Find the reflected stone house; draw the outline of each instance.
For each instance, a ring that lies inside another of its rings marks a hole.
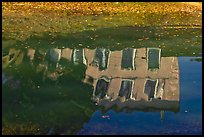
[[[47,50],[40,49],[36,50],[29,48],[26,54],[30,61],[37,61],[37,71],[45,70],[44,76],[56,81],[61,75],[54,71],[49,71],[49,67],[53,66],[55,68],[60,70],[60,61],[63,59],[69,60],[75,64],[82,64],[87,65],[85,82],[92,84],[94,88],[93,93],[93,100],[98,104],[109,108],[115,105],[121,108],[125,107],[132,108],[145,109],[150,108],[155,109],[166,110],[173,109],[178,111],[179,107],[179,74],[178,61],[177,57],[161,57],[161,49],[157,48],[141,48],[135,49],[131,48],[127,48],[120,51],[111,51],[108,49],[99,48],[95,49],[73,49],[65,48],[63,49],[54,48]],[[24,53],[17,50],[11,49],[8,56],[3,57],[5,66],[14,60],[21,60],[17,62],[22,62]],[[90,79],[93,81],[90,83]]]
[[[128,48],[121,51],[110,51],[106,54],[101,54],[100,58],[105,62],[99,61],[97,65],[93,63],[97,54],[97,50],[85,49],[85,54],[87,61],[88,66],[87,66],[85,83],[86,81],[87,83],[89,78],[93,79],[94,92],[93,93],[93,99],[100,105],[104,106],[108,108],[115,105],[120,108],[125,107],[143,109],[149,108],[162,109],[173,109],[171,108],[179,109],[179,78],[178,59],[175,57],[161,57],[161,50],[157,48],[142,48],[136,49]],[[105,69],[101,70],[99,66],[103,66]]]

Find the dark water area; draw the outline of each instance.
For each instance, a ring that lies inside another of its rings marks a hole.
[[[84,126],[77,134],[112,134],[110,135],[117,134],[149,134],[147,135],[153,134],[158,135],[162,134],[173,135],[191,135],[189,134],[202,135],[202,76],[200,75],[202,72],[202,62],[190,61],[195,57],[179,57],[180,84],[180,111],[176,113],[168,111],[152,112],[143,112],[135,110],[135,111],[129,113],[125,111],[121,112],[117,112],[113,110],[109,110],[109,111],[105,113],[99,110],[98,110],[93,114],[91,119]],[[104,115],[110,116],[107,118],[103,118]],[[160,118],[163,112],[164,118]]]
[[[23,42],[18,41],[14,43],[8,40],[3,40],[2,73],[2,123],[3,129],[2,133],[7,134],[56,134],[99,135],[103,134],[107,135],[124,134],[136,135],[143,134],[154,134],[158,135],[162,134],[175,135],[202,134],[202,53],[201,49],[202,41],[201,29],[165,29],[145,28],[146,32],[143,32],[144,28],[137,28],[123,27],[121,28],[100,30],[95,32],[90,32],[76,33],[66,37],[58,35],[54,38],[50,38],[47,34],[43,38],[33,37]],[[135,36],[137,40],[133,40]]]

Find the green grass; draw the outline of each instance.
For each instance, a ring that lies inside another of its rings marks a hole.
[[[162,27],[167,26],[181,26],[185,25],[187,27],[202,27],[202,15],[201,11],[189,12],[191,5],[186,7],[180,3],[166,3],[166,5],[163,3],[121,3],[117,4],[109,3],[109,7],[102,4],[100,5],[105,9],[100,13],[93,10],[93,15],[85,10],[84,12],[82,7],[77,11],[73,8],[72,11],[59,9],[55,10],[41,9],[35,9],[35,13],[31,10],[27,11],[33,13],[30,15],[26,14],[22,16],[18,10],[14,12],[9,11],[5,12],[10,9],[3,10],[4,15],[2,20],[3,30],[2,35],[4,39],[10,39],[23,41],[27,39],[33,35],[41,36],[42,33],[48,33],[54,36],[56,32],[62,35],[82,32],[86,31],[97,30],[107,28],[117,27],[132,26],[142,27],[153,26],[158,26]],[[125,9],[124,11],[120,12],[119,11],[115,12],[111,9],[108,8],[111,7],[115,9],[116,6]],[[79,12],[79,14],[74,15],[74,11],[75,12]],[[186,10],[180,11],[182,7]],[[19,6],[20,7],[12,6],[18,8],[24,8]],[[93,8],[98,8],[98,5]],[[196,7],[193,7],[190,9],[194,9]],[[132,7],[133,11],[130,10]]]

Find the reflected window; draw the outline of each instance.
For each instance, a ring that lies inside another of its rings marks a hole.
[[[58,62],[60,60],[61,56],[61,49],[54,48],[52,49],[51,49],[47,52],[50,53],[46,55],[48,55],[47,58],[49,60],[53,62]]]
[[[106,96],[109,84],[110,81],[105,79],[106,78],[102,78],[98,80],[96,85],[96,89],[94,93],[96,97],[99,97],[97,98],[102,99]]]
[[[145,92],[148,96],[148,100],[152,99],[153,97],[154,99],[154,95],[156,91],[157,83],[158,85],[158,80],[147,80],[145,84],[145,89],[144,94]]]
[[[84,53],[84,49],[73,49],[72,54],[72,62],[75,64],[86,64],[86,61]]]
[[[131,80],[122,80],[121,87],[120,88],[119,95],[120,97],[124,97],[124,95],[126,99],[129,99],[131,95],[133,85],[133,81]]]
[[[136,49],[128,48],[123,50],[122,51],[122,55],[121,68],[124,69],[131,69],[131,70],[135,69],[135,65],[134,61],[135,59],[135,55]]]
[[[157,48],[149,48],[147,49],[148,59],[148,70],[153,70],[161,68],[160,67],[160,61],[161,53],[161,49]]]
[[[157,80],[149,79],[151,80],[147,80],[145,84],[145,86],[144,93],[148,95],[148,100],[153,99],[151,98],[162,99],[163,94],[164,90],[164,86],[165,82],[164,79],[155,79]]]
[[[108,65],[109,59],[110,50],[109,49],[97,48],[96,51],[95,56],[93,62],[92,66],[93,65],[94,65],[98,67],[99,67],[99,71],[107,69]]]

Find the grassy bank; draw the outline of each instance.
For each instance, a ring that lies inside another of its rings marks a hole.
[[[175,2],[160,3],[158,2],[154,3],[144,2],[103,2],[81,2],[59,3],[44,3],[35,2],[37,3],[21,2],[2,2],[2,25],[3,39],[9,39],[20,40],[22,41],[28,38],[32,35],[36,35],[39,36],[43,33],[49,33],[50,35],[54,35],[54,33],[58,33],[67,34],[86,31],[95,31],[99,29],[104,28],[127,26],[165,26],[172,26],[176,27],[180,26],[187,27],[202,27],[202,19],[201,15],[202,11],[201,3],[197,3],[200,5],[195,5],[183,3]]]

